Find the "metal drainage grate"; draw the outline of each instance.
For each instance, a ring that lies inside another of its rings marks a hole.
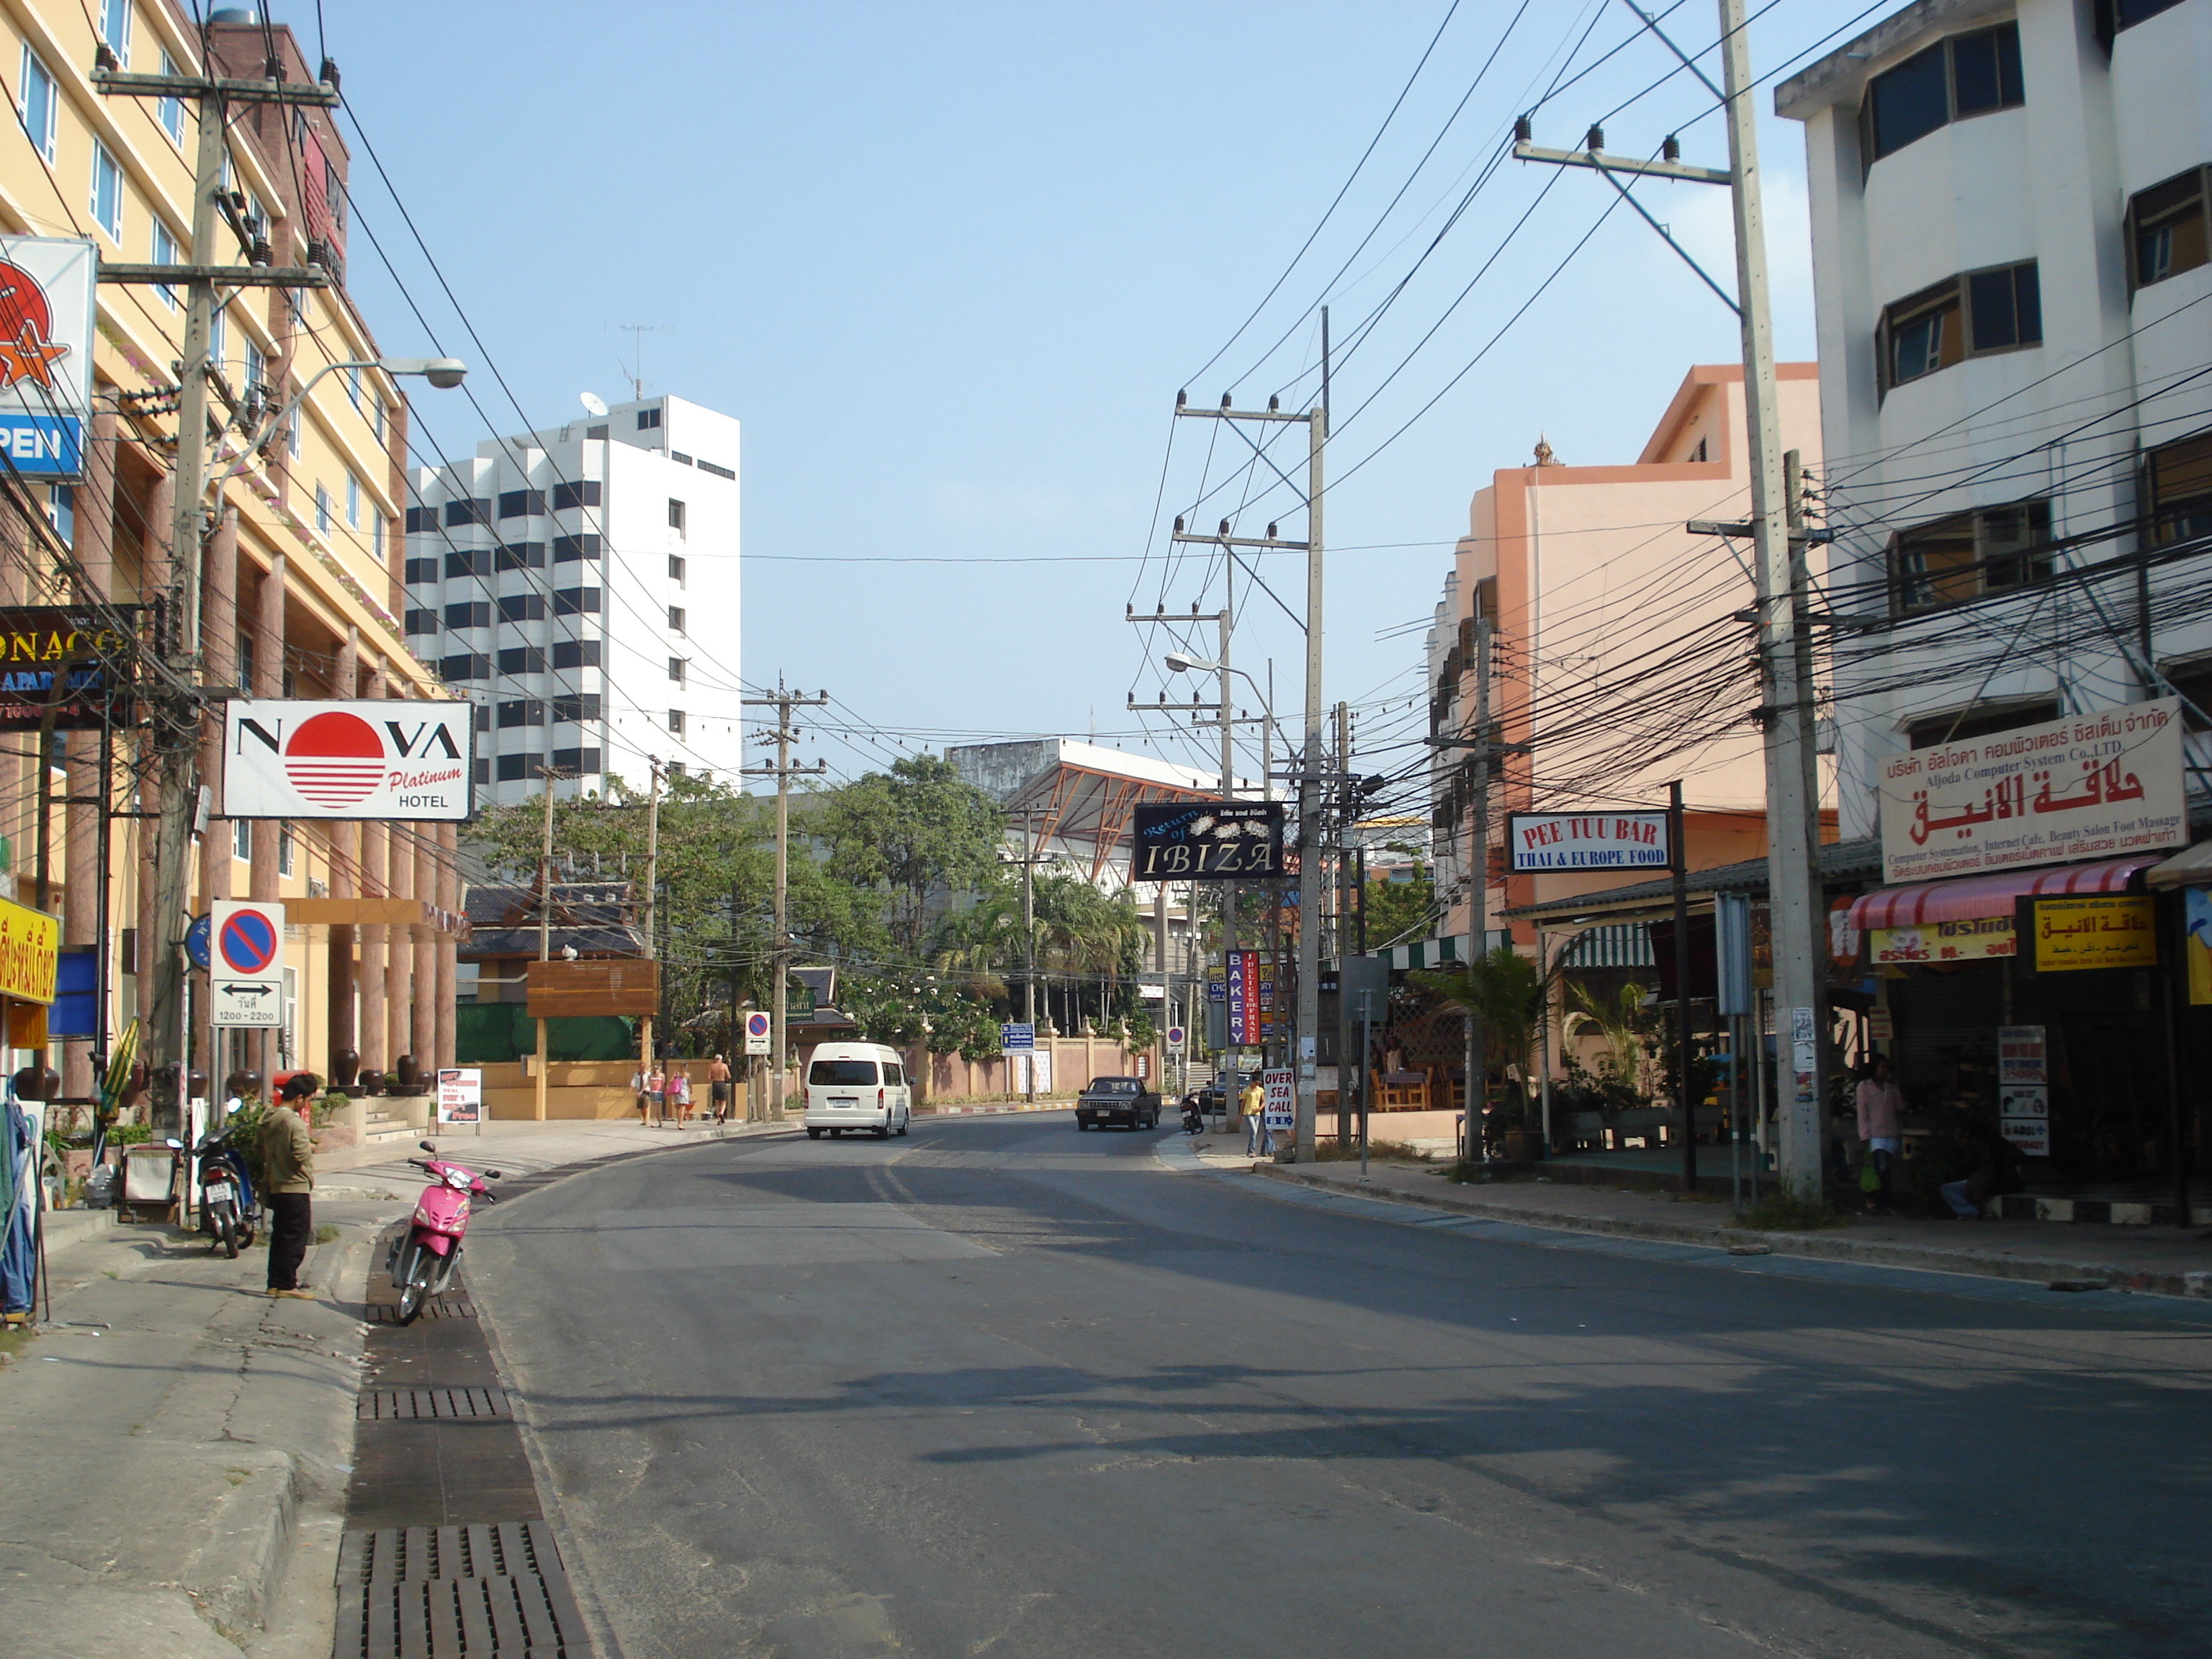
[[[341,1598],[333,1659],[479,1659],[485,1655],[510,1656],[510,1659],[587,1659],[592,1650],[557,1549],[541,1521],[346,1533],[337,1575]]]
[[[461,1421],[512,1419],[512,1410],[503,1389],[482,1388],[430,1388],[409,1389],[364,1391],[357,1396],[356,1420],[436,1419]]]
[[[426,1301],[417,1316],[421,1321],[456,1318],[472,1319],[478,1316],[471,1301],[456,1299],[432,1298]],[[398,1304],[380,1303],[369,1304],[367,1310],[368,1322],[398,1325],[401,1323]]]

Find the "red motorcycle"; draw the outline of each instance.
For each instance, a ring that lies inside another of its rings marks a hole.
[[[434,1143],[424,1139],[418,1146],[432,1158],[406,1161],[428,1173],[430,1179],[416,1206],[408,1233],[395,1241],[388,1263],[398,1297],[401,1324],[411,1323],[426,1300],[444,1292],[459,1260],[474,1197],[495,1203],[497,1200],[484,1182],[501,1178],[501,1172],[493,1169],[479,1176],[462,1166],[436,1158]]]

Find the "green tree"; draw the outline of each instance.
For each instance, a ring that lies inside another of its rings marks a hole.
[[[909,963],[922,961],[931,927],[932,906],[996,887],[1003,879],[998,855],[1004,839],[1005,817],[990,798],[962,780],[948,761],[924,754],[896,761],[888,774],[871,774],[828,793],[809,828],[827,849],[826,872],[855,890],[877,896],[879,917],[893,948]]]
[[[1412,878],[1398,882],[1375,876],[1365,883],[1366,936],[1370,951],[1381,951],[1393,945],[1426,937],[1437,913],[1433,880],[1428,867],[1416,866]]]

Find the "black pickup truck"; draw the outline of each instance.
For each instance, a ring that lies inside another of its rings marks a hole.
[[[1075,1103],[1079,1130],[1115,1124],[1137,1130],[1157,1127],[1162,1108],[1161,1097],[1142,1079],[1132,1077],[1097,1078],[1085,1086]]]

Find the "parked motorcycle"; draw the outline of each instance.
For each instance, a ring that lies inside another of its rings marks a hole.
[[[501,1178],[501,1171],[490,1170],[479,1176],[459,1165],[436,1158],[434,1144],[427,1139],[417,1143],[431,1158],[406,1161],[428,1173],[430,1180],[417,1201],[407,1234],[395,1240],[387,1264],[398,1299],[400,1323],[411,1323],[427,1300],[445,1291],[459,1260],[473,1197],[495,1203],[496,1198],[484,1182]]]
[[[1184,1097],[1182,1107],[1182,1129],[1186,1134],[1195,1135],[1204,1132],[1205,1121],[1198,1098],[1195,1095]]]
[[[261,1211],[245,1152],[231,1142],[231,1125],[211,1129],[191,1154],[198,1172],[198,1231],[210,1239],[210,1251],[220,1249],[234,1260],[241,1249],[250,1247],[262,1225]],[[170,1138],[166,1143],[173,1152],[183,1152],[183,1142]],[[227,1115],[236,1115],[240,1104],[235,1098],[226,1104]]]

